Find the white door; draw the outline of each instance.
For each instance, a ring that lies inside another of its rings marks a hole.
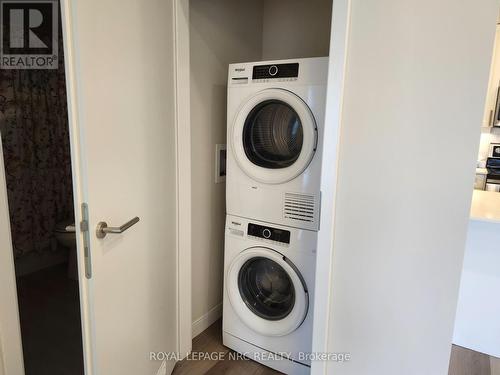
[[[88,202],[91,278],[80,272],[80,281],[82,285],[87,374],[112,375],[149,375],[169,373],[174,363],[167,363],[166,370],[159,370],[162,362],[150,360],[150,352],[175,352],[177,347],[176,310],[177,303],[176,288],[177,269],[175,232],[176,214],[174,100],[174,64],[173,2],[150,0],[63,0],[62,5],[72,132],[77,206]],[[95,232],[99,222],[105,222],[110,226],[119,226],[138,216],[141,220],[121,234],[110,234],[99,239]],[[84,266],[83,233],[79,245],[79,266]]]

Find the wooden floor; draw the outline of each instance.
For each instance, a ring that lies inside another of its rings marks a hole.
[[[201,375],[205,374],[214,375],[264,375],[281,374],[275,371],[250,360],[227,360],[230,350],[222,345],[222,332],[221,321],[219,320],[193,340],[193,352],[202,353],[214,353],[221,359],[207,360],[184,360],[178,363],[172,375],[182,375],[186,374],[195,375]],[[500,359],[453,345],[449,371],[449,375],[500,375]]]
[[[193,339],[193,352],[202,353],[216,353],[220,360],[184,360],[178,363],[174,370],[173,375],[182,375],[186,374],[193,375],[200,375],[204,374],[215,375],[265,375],[282,374],[257,363],[251,360],[242,359],[238,360],[227,360],[230,350],[222,345],[222,330],[221,319],[199,335]]]
[[[457,346],[453,346],[452,351],[449,371],[449,375],[500,375],[500,359]]]

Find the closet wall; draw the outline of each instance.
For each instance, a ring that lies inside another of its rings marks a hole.
[[[266,0],[264,4],[263,25],[263,60],[295,58],[304,57],[316,57],[329,56],[329,47],[332,1],[328,0]]]
[[[262,53],[262,17],[263,1],[229,0],[190,0],[190,45],[191,77],[190,98],[191,102],[192,194],[192,310],[195,334],[220,315],[222,299],[223,262],[225,212],[225,183],[215,184],[215,144],[226,144],[226,104],[227,66],[232,62],[260,60]]]
[[[189,4],[190,31],[190,77],[192,172],[192,304],[193,334],[197,334],[221,315],[222,299],[225,208],[225,184],[215,184],[215,144],[226,144],[226,106],[228,65],[232,63],[276,59],[324,56],[328,55],[331,13],[331,0],[191,0]]]

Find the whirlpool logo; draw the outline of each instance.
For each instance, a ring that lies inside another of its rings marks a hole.
[[[58,65],[58,0],[25,1],[21,0],[0,0],[0,19],[1,23],[0,34],[0,69],[57,69]]]

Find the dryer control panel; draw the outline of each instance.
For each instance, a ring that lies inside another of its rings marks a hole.
[[[230,64],[228,71],[228,88],[243,89],[254,84],[260,87],[273,86],[279,82],[279,88],[286,88],[288,84],[294,85],[326,86],[327,82],[328,64],[329,60],[328,57],[318,57],[314,58],[292,59],[282,60],[264,61]]]
[[[269,240],[283,243],[290,244],[290,231],[269,227],[256,224],[252,223],[248,223],[247,235]]]

